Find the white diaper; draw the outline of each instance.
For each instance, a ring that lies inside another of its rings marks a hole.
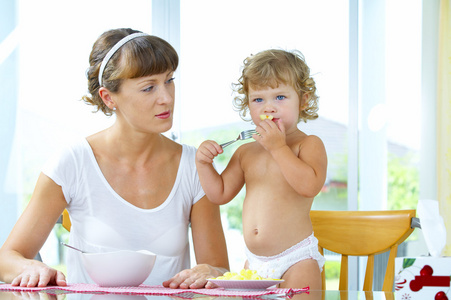
[[[249,265],[249,269],[256,270],[259,275],[263,277],[267,277],[276,279],[280,279],[287,270],[293,265],[300,261],[308,259],[316,259],[321,272],[326,259],[318,252],[318,241],[312,232],[312,234],[302,241],[279,254],[272,256],[259,256],[252,253],[246,248],[246,254]]]

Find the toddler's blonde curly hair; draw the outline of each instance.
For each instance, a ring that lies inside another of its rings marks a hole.
[[[298,122],[316,119],[318,116],[318,97],[316,94],[316,85],[314,80],[310,76],[310,70],[306,63],[303,54],[297,50],[289,51],[274,49],[270,49],[248,57],[244,61],[244,65],[242,69],[242,74],[237,83],[233,83],[234,91],[238,94],[234,99],[234,106],[240,113],[240,115],[244,120],[249,110],[249,88],[269,87],[276,88],[279,84],[283,84],[292,86],[298,94],[300,101],[300,112]],[[306,101],[302,102],[305,94],[307,94]]]

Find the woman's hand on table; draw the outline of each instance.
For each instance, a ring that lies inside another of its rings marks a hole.
[[[11,285],[15,286],[28,287],[42,287],[50,285],[63,286],[67,285],[65,276],[62,272],[49,267],[42,263],[38,263],[34,262],[25,267],[22,273],[12,280]]]
[[[207,279],[217,277],[222,275],[228,270],[221,268],[213,267],[207,264],[199,264],[191,269],[187,269],[180,272],[170,279],[164,282],[163,281],[163,286],[175,289],[177,288],[184,289],[214,288],[218,287],[211,282],[207,281]]]

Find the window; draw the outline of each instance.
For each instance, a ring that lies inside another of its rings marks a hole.
[[[328,185],[315,201],[318,207],[327,207],[337,209],[346,209],[346,172],[341,172],[346,166],[346,143],[348,67],[348,12],[347,1],[278,1],[276,5],[268,1],[240,1],[214,2],[206,0],[181,1],[181,112],[181,141],[198,146],[201,141],[208,138],[221,142],[235,138],[240,131],[252,127],[251,123],[242,121],[233,107],[231,84],[237,82],[243,61],[247,56],[269,48],[275,48],[289,50],[296,49],[302,52],[317,84],[319,98],[319,120],[299,124],[299,128],[309,134],[315,134],[321,137],[325,143],[331,163],[328,179]],[[240,271],[244,262],[243,240],[240,233],[241,225],[241,204],[244,197],[244,191],[221,210],[227,215],[225,227],[230,229],[227,234],[230,256],[231,269]],[[236,146],[228,148],[216,162],[218,168],[224,168]],[[202,17],[193,17],[195,11],[202,11]]]
[[[243,60],[249,55],[268,48],[297,49],[303,53],[317,84],[319,99],[319,119],[299,124],[299,128],[309,134],[318,135],[324,141],[329,158],[328,177],[325,187],[314,203],[314,209],[380,209],[415,208],[419,195],[421,103],[421,1],[396,0],[387,2],[347,0],[281,0],[277,1],[245,0],[216,1],[200,0],[164,0],[172,5],[168,14],[180,15],[180,67],[176,75],[179,119],[175,121],[174,130],[179,141],[196,146],[207,137],[221,142],[234,138],[243,129],[251,128],[252,124],[242,121],[233,109],[231,84],[238,80]],[[56,0],[9,0],[4,4],[18,19],[7,24],[12,25],[10,39],[0,40],[0,74],[4,76],[18,72],[16,87],[7,101],[17,101],[17,107],[11,106],[8,126],[15,123],[17,127],[2,135],[12,153],[0,155],[5,170],[2,195],[12,195],[21,201],[30,196],[41,167],[52,151],[77,135],[85,136],[109,126],[115,119],[91,113],[92,108],[78,101],[86,92],[85,72],[92,44],[101,32],[111,28],[128,27],[152,33],[152,9],[163,0],[136,0],[131,7],[118,0],[79,1],[63,4]],[[226,225],[232,269],[241,269],[244,261],[242,247],[239,209],[241,196],[222,208]],[[9,46],[5,41],[16,45],[15,68],[2,55]],[[219,169],[225,166],[236,146],[231,146],[217,162]],[[408,247],[412,255],[425,254],[425,250],[421,243],[412,241],[415,247]],[[6,238],[11,227],[0,225],[0,243]],[[158,24],[163,28],[168,24]]]
[[[198,146],[205,138],[222,142],[234,138],[241,130],[252,128],[252,124],[242,121],[232,105],[233,96],[231,86],[239,77],[243,60],[249,55],[268,48],[297,49],[303,53],[318,87],[319,101],[319,119],[299,124],[300,130],[317,135],[324,141],[329,158],[328,177],[323,190],[314,201],[313,209],[345,210],[350,209],[387,209],[416,208],[419,192],[420,95],[421,1],[398,0],[387,3],[367,1],[294,1],[284,0],[275,2],[254,0],[218,2],[197,0],[188,2],[181,1],[181,22],[180,117],[180,134],[182,142]],[[244,260],[243,243],[240,233],[242,191],[232,202],[222,207],[228,234],[228,241],[231,260],[231,269],[241,269]],[[219,170],[225,167],[236,147],[235,145],[215,160]],[[407,14],[404,8],[407,4],[411,9]],[[397,22],[402,14],[404,22]]]
[[[17,15],[17,24],[11,28],[12,36],[18,39],[16,66],[12,66],[11,70],[18,70],[17,84],[18,92],[17,98],[7,99],[9,101],[17,101],[17,113],[13,111],[11,117],[15,120],[16,128],[10,128],[9,134],[14,141],[13,145],[5,145],[6,149],[12,148],[3,185],[7,188],[6,195],[17,198],[17,208],[19,215],[24,205],[28,202],[43,164],[55,149],[77,136],[86,136],[109,126],[113,120],[100,113],[92,114],[92,108],[79,100],[87,92],[85,72],[89,65],[88,60],[92,45],[99,35],[109,28],[129,27],[151,33],[152,0],[135,0],[132,5],[124,5],[123,1],[111,0],[62,2],[57,0],[32,1],[28,0],[9,1],[17,5],[15,14],[11,11],[10,15]],[[60,259],[52,244],[42,251],[43,257],[49,264],[58,264]],[[15,221],[14,215],[9,226],[0,226],[1,244],[5,240]],[[9,70],[4,70],[5,74],[10,74]],[[57,238],[51,234],[50,240]]]

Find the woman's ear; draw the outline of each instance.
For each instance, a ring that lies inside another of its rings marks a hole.
[[[111,94],[109,90],[104,87],[100,87],[99,91],[99,95],[103,101],[106,106],[112,110],[115,110],[116,106],[111,96]]]

